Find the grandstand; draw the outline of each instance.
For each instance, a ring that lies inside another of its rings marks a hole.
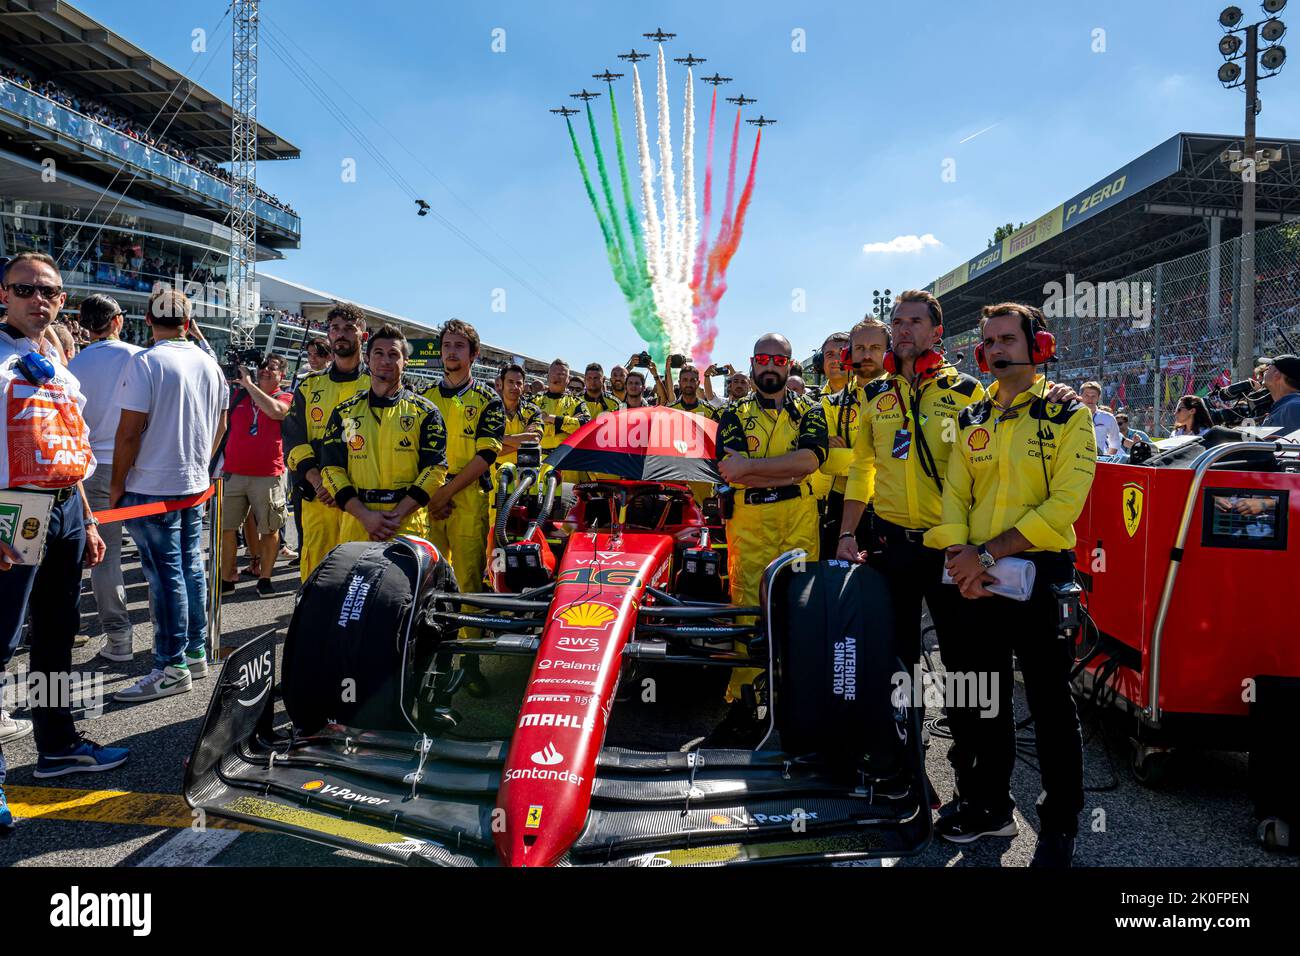
[[[175,282],[178,274],[200,294],[199,320],[214,347],[221,350],[229,338],[224,292],[231,233],[224,223],[230,204],[229,174],[217,164],[230,158],[231,105],[69,4],[53,2],[8,3],[0,14],[0,256],[22,249],[39,249],[59,259],[73,308],[83,296],[101,291],[117,297],[128,317],[127,336],[139,342],[147,335],[142,319],[147,296],[156,281]],[[257,259],[270,261],[299,246],[302,225],[287,203],[262,192],[256,204]],[[259,160],[274,161],[297,158],[299,149],[269,128],[259,126]]]
[[[940,277],[927,287],[943,300],[949,351],[972,353],[981,305],[1009,299],[1044,306],[1057,337],[1061,361],[1050,374],[1075,386],[1087,378],[1100,380],[1110,404],[1127,406],[1144,428],[1164,428],[1183,393],[1203,393],[1231,375],[1238,323],[1241,182],[1220,160],[1224,150],[1241,148],[1240,138],[1180,132]],[[1259,147],[1281,150],[1281,160],[1259,176],[1256,186],[1256,344],[1259,354],[1288,350],[1285,334],[1300,342],[1300,161],[1300,140],[1260,138]]]

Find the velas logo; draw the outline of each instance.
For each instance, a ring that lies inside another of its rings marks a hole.
[[[602,628],[606,626],[617,617],[617,611],[608,605],[591,602],[585,602],[580,604],[572,605],[556,616],[570,626],[578,628]]]
[[[545,747],[538,751],[533,753],[530,758],[534,764],[541,766],[552,766],[560,762],[564,759],[564,755],[556,748],[553,742],[548,742]]]
[[[967,440],[969,448],[974,451],[981,451],[988,446],[990,438],[988,431],[982,427],[976,429],[969,435]]]
[[[896,396],[891,392],[887,392],[881,397],[877,403],[877,410],[882,412],[889,411],[895,408],[898,404]]]

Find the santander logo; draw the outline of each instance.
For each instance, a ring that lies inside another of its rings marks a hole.
[[[534,764],[541,766],[552,766],[564,760],[564,755],[558,751],[553,742],[548,742],[542,750],[535,752],[531,755],[531,759]]]

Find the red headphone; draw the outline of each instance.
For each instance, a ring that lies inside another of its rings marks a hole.
[[[1054,335],[1047,330],[1044,321],[1039,313],[1031,307],[1034,317],[1032,321],[1022,316],[1022,326],[1027,342],[1031,344],[1030,362],[1035,366],[1044,364],[1055,359],[1056,347]],[[988,374],[991,370],[986,360],[983,343],[976,345],[974,352],[979,371]]]
[[[916,357],[914,361],[914,374],[918,380],[933,376],[944,364],[943,349],[940,344],[934,348],[926,350]],[[901,370],[892,348],[892,334],[887,333],[887,350],[883,360],[883,366],[887,374],[896,374]],[[941,340],[944,326],[938,325],[935,329],[936,338]]]

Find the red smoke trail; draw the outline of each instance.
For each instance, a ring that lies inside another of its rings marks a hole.
[[[714,85],[708,131],[704,192],[703,223],[696,251],[691,283],[691,287],[694,292],[693,305],[699,305],[699,289],[702,278],[709,233],[711,224],[712,200],[713,148],[714,141],[716,112],[717,86]]]
[[[702,289],[697,289],[698,304],[695,310],[695,320],[700,337],[693,356],[697,364],[707,363],[717,336],[716,316],[720,300],[726,290],[726,272],[742,238],[744,223],[753,193],[762,131],[760,127],[756,136],[747,177],[735,214],[734,223],[730,218],[730,207],[725,211],[718,239],[708,255],[708,269]],[[734,172],[735,151],[733,147],[731,166]],[[727,207],[730,206],[730,188]]]

